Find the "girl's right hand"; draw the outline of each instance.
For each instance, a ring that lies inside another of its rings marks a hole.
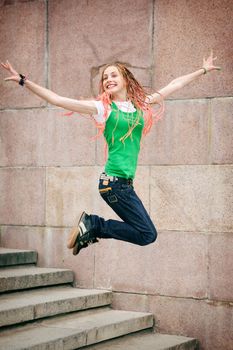
[[[20,81],[20,77],[17,71],[14,69],[13,68],[9,61],[7,59],[6,63],[1,62],[1,66],[12,74],[12,75],[4,79],[6,81],[13,81],[18,82]]]
[[[213,70],[221,70],[221,67],[217,66],[214,65],[214,60],[218,59],[216,58],[218,57],[213,57],[213,52],[211,49],[211,52],[208,58],[207,59],[203,58],[203,63],[202,68],[203,68],[207,71],[205,72],[209,72]]]

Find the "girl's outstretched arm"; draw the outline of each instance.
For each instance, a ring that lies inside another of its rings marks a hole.
[[[211,50],[211,54],[205,61],[205,57],[203,60],[203,64],[201,68],[194,72],[177,78],[170,82],[168,85],[161,89],[157,92],[152,94],[148,97],[149,101],[149,103],[153,104],[156,103],[160,103],[162,99],[167,97],[173,93],[174,92],[182,88],[202,75],[207,73],[208,72],[222,69],[218,66],[215,66],[213,62],[213,61],[217,59],[217,57],[213,58],[213,53]]]
[[[25,79],[23,83],[30,91],[46,101],[51,104],[72,111],[85,114],[97,114],[97,110],[93,101],[85,101],[67,98],[59,95],[50,90],[39,85],[29,80],[30,79]],[[11,76],[4,79],[6,81],[13,81],[19,83],[21,79],[19,74],[12,66],[7,60],[6,63],[1,63],[1,66],[11,73]]]

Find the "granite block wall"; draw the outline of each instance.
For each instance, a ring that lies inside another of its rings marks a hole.
[[[77,214],[82,209],[109,218],[117,218],[97,194],[97,182],[104,163],[103,140],[92,141],[96,131],[92,121],[75,114],[71,117],[64,117],[64,111],[48,104],[16,84],[4,82],[5,72],[0,70],[0,210],[1,246],[38,250],[40,266],[68,267],[74,270],[77,287],[109,289],[114,291],[114,306],[118,308],[153,312],[156,320],[156,329],[161,332],[179,334],[199,338],[203,350],[233,350],[233,306],[233,219],[233,151],[233,69],[232,60],[233,4],[231,0],[165,0],[30,0],[1,0],[0,5],[0,43],[1,61],[9,60],[17,70],[28,75],[30,79],[64,96],[75,98],[95,97],[98,92],[99,73],[103,64],[116,60],[124,61],[140,81],[152,91],[160,88],[176,77],[194,71],[202,65],[202,58],[213,49],[222,68],[221,72],[205,75],[166,100],[164,118],[154,126],[151,132],[143,141],[135,185],[159,232],[157,242],[144,248],[112,240],[104,240],[83,251],[75,258],[66,247],[67,236]]]

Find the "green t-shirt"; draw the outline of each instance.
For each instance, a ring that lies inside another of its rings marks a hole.
[[[106,122],[104,134],[108,147],[108,158],[105,167],[105,171],[108,175],[134,179],[136,170],[140,148],[140,142],[144,125],[143,111],[139,110],[130,113],[121,111],[113,101],[111,107],[111,112]],[[126,134],[132,129],[131,133],[126,138]]]

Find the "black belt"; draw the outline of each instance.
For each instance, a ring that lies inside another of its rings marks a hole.
[[[103,180],[107,180],[112,182],[116,182],[117,181],[121,183],[128,184],[133,184],[133,179],[130,178],[126,179],[128,178],[123,178],[123,177],[107,175],[106,173],[102,173],[100,176],[100,179]]]

